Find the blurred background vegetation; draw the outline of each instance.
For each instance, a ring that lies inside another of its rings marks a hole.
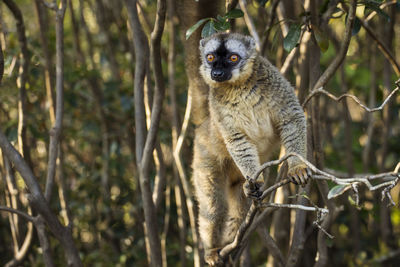
[[[135,138],[133,84],[135,57],[132,32],[128,22],[128,13],[124,1],[90,0],[69,0],[64,25],[64,114],[61,147],[63,158],[57,176],[63,176],[66,190],[66,197],[73,220],[73,235],[84,266],[147,266],[144,232],[144,219],[135,158]],[[350,176],[356,173],[377,173],[393,170],[400,158],[400,94],[396,94],[381,112],[367,113],[352,101],[335,102],[321,95],[320,102],[321,132],[324,166]],[[166,182],[157,214],[160,236],[167,239],[165,248],[168,266],[193,266],[193,242],[183,187],[173,168],[172,143],[172,124],[173,112],[167,72],[171,38],[175,38],[176,59],[174,73],[179,122],[182,122],[188,97],[188,79],[186,75],[184,46],[186,31],[176,14],[167,18],[166,24],[172,23],[176,30],[171,37],[171,27],[165,27],[161,45],[162,67],[167,88],[157,140],[163,153]],[[380,192],[372,192],[360,187],[360,208],[352,204],[350,192],[336,199],[334,204],[344,207],[328,231],[336,237],[327,241],[331,258],[329,266],[384,266],[400,260],[400,211],[397,205],[387,209],[387,201],[380,202]],[[55,13],[43,6],[40,1],[15,0],[23,16],[30,60],[26,85],[26,140],[29,156],[25,155],[41,185],[45,184],[50,131],[52,124],[48,89],[55,90]],[[376,43],[356,20],[350,45],[344,63],[324,89],[337,96],[343,93],[353,94],[369,107],[378,106],[396,86],[395,82],[399,77],[377,47]],[[0,124],[8,139],[14,146],[18,145],[20,59],[21,47],[14,18],[4,3],[0,3],[0,40],[4,55],[4,75],[0,89]],[[281,1],[283,5],[276,15],[271,27],[267,29],[274,1],[254,1],[247,1],[247,8],[261,39],[268,33],[264,55],[277,66],[281,67],[288,53],[283,47],[285,36],[280,25],[304,25],[307,15],[301,1]],[[393,2],[368,21],[375,34],[389,48],[396,60],[400,62],[400,1],[358,1],[357,16],[364,19],[384,2]],[[339,3],[326,28],[318,29],[321,70],[325,69],[337,53],[344,31],[346,16]],[[5,264],[13,258],[15,245],[21,246],[28,230],[26,222],[20,218],[16,225],[10,221],[11,214],[0,212],[0,265]],[[11,190],[5,179],[9,173],[3,156],[0,163],[0,205],[11,206],[12,195],[16,195],[17,209],[28,211],[24,181],[14,170],[16,191]],[[137,3],[140,19],[145,33],[149,38],[154,24],[157,4],[156,0],[141,0]],[[311,226],[315,214],[310,213],[307,220],[305,249],[300,266],[309,266],[315,257],[317,230]],[[251,266],[262,266],[268,263],[268,253],[255,234],[250,241]],[[20,266],[43,266],[42,253],[35,230],[30,247]],[[191,153],[194,126],[190,125],[181,151],[186,174],[190,178]],[[65,261],[62,250],[57,241],[50,237],[56,266],[64,266]],[[61,220],[65,222],[65,211],[58,193],[54,193],[51,206]],[[286,76],[298,89],[299,64],[298,56]],[[244,18],[238,18],[233,23],[236,32],[249,33]],[[313,185],[312,196],[318,204],[323,205],[317,187]],[[395,203],[399,202],[399,185],[391,191]],[[153,167],[151,173],[152,188],[158,168]],[[50,80],[46,87],[46,64],[49,64]],[[13,237],[11,227],[18,227],[17,236]],[[295,195],[296,187],[290,186],[289,195]],[[330,1],[313,1],[322,7]],[[222,6],[217,13],[226,14]],[[293,222],[295,214],[287,212]],[[154,85],[153,79],[149,78],[150,88]],[[43,23],[39,24],[39,13]]]

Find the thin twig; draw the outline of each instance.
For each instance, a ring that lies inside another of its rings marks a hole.
[[[261,47],[260,38],[255,27],[254,23],[252,19],[249,15],[248,9],[247,8],[247,4],[246,0],[239,0],[239,4],[244,14],[244,19],[248,29],[252,37],[254,38],[257,52],[258,51],[260,51]]]
[[[285,76],[286,76],[289,69],[297,55],[300,49],[300,45],[298,45],[293,49],[292,49],[285,59],[285,60],[281,68],[280,67],[280,71],[284,77]],[[305,27],[302,27],[301,34],[299,39],[299,43],[301,43],[302,40],[305,32],[307,28],[307,26],[303,26]]]
[[[363,104],[361,102],[356,96],[349,94],[343,94],[338,97],[337,97],[325,90],[321,87],[317,89],[312,91],[307,97],[302,106],[304,109],[311,98],[318,94],[323,94],[327,96],[335,101],[339,102],[341,100],[345,98],[350,98],[356,102],[359,106],[368,112],[373,112],[382,110],[383,108],[394,94],[398,91],[400,90],[400,88],[397,86],[386,98],[379,107],[371,108],[370,108]],[[396,81],[399,82],[400,80]]]
[[[196,267],[201,265],[199,253],[197,245],[198,238],[198,234],[196,228],[195,204],[193,204],[192,195],[185,170],[182,161],[180,154],[186,134],[190,119],[191,115],[192,107],[192,89],[189,87],[188,96],[184,118],[180,132],[180,134],[176,142],[175,150],[173,152],[173,156],[174,160],[183,189],[185,195],[189,218],[190,226],[191,226],[193,243],[196,244],[194,248],[194,262]]]
[[[276,14],[276,10],[280,1],[281,0],[275,0],[272,4],[271,11],[265,32],[262,42],[261,49],[261,53],[262,55],[266,54],[263,52],[265,51],[267,46],[270,33],[272,29]]]
[[[400,76],[400,66],[399,64],[392,53],[382,41],[377,37],[375,33],[369,26],[366,20],[362,19],[363,18],[358,18],[359,21],[361,25],[375,42],[376,42],[378,47],[386,58],[391,64],[397,76]],[[346,5],[343,4],[342,6],[348,14],[348,9]],[[324,85],[319,85],[313,88],[318,88]]]
[[[324,208],[314,207],[307,206],[296,204],[291,204],[273,203],[264,203],[263,202],[262,207],[268,207],[281,208],[298,209],[308,211],[320,211],[323,213],[329,213],[329,210]]]
[[[278,165],[285,161],[291,157],[296,157],[306,164],[313,172],[318,174],[312,176],[312,179],[319,179],[332,181],[337,184],[350,185],[364,184],[372,191],[384,187],[384,194],[391,200],[389,192],[400,180],[400,175],[398,172],[400,168],[400,162],[396,166],[394,172],[372,175],[365,177],[338,178],[333,175],[318,169],[311,163],[297,153],[288,153],[279,159],[267,162],[260,166],[260,167],[253,177],[249,178],[248,181],[251,182],[256,181],[257,177],[267,168]],[[219,253],[222,260],[226,261],[230,254],[239,248],[246,233],[253,221],[260,207],[279,208],[293,208],[311,211],[317,211],[318,218],[314,224],[316,226],[326,235],[331,238],[333,238],[319,223],[322,219],[322,215],[330,212],[326,209],[317,207],[314,203],[313,207],[309,207],[301,205],[272,203],[259,203],[271,193],[280,187],[290,182],[289,178],[286,178],[266,189],[258,200],[254,200],[243,222],[240,226],[233,241],[221,249]],[[389,178],[390,180],[374,186],[370,182],[370,181],[378,178]]]
[[[375,42],[376,42],[378,47],[386,58],[391,64],[397,76],[400,76],[400,66],[398,62],[396,60],[394,56],[387,46],[377,37],[375,33],[363,19],[359,18],[358,18],[361,24],[361,25]]]
[[[399,2],[396,0],[391,0],[393,1],[388,1],[384,3],[383,3],[380,5],[380,9],[384,9],[384,8],[397,3]],[[364,21],[367,22],[371,20],[377,13],[378,12],[374,11],[372,12],[366,17]]]
[[[352,0],[349,8],[344,37],[339,51],[337,55],[324,72],[319,78],[317,82],[314,84],[313,89],[323,87],[334,74],[343,61],[346,55],[350,42],[352,35],[352,30],[355,18],[356,6],[357,2],[356,0]]]
[[[35,223],[35,218],[28,214],[22,211],[11,208],[4,206],[0,206],[0,210],[10,212],[18,215],[22,217],[30,222]]]
[[[49,158],[48,159],[48,169],[45,188],[45,196],[48,202],[50,201],[56,173],[56,168],[58,155],[59,151],[58,151],[62,130],[63,113],[64,99],[64,22],[63,24],[67,4],[66,0],[62,0],[59,8],[55,9],[56,15],[56,119],[52,129],[50,131]]]

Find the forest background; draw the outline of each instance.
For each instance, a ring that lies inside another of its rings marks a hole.
[[[400,157],[400,1],[358,0],[251,0],[198,0],[64,0],[54,1],[2,0],[0,4],[0,81],[0,265],[12,266],[203,266],[202,247],[196,227],[197,210],[191,183],[191,164],[194,130],[204,117],[207,89],[198,72],[199,63],[198,45],[200,37],[227,30],[253,35],[260,52],[276,65],[295,88],[307,116],[309,137],[307,162],[314,173],[312,180],[304,189],[288,183],[285,177],[285,167],[277,168],[286,158],[266,164],[270,169],[264,205],[255,205],[237,235],[237,240],[220,253],[223,258],[245,266],[394,266],[400,259],[399,161]]]

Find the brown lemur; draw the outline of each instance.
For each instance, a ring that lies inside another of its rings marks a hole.
[[[231,33],[219,33],[200,41],[200,50],[201,60],[200,73],[210,88],[209,97],[209,116],[196,130],[193,165],[193,180],[199,207],[199,231],[204,246],[206,262],[212,266],[220,263],[218,252],[220,248],[232,241],[249,208],[249,197],[259,197],[258,187],[250,191],[246,177],[253,177],[263,162],[267,161],[273,152],[283,145],[287,153],[295,152],[306,158],[306,123],[304,114],[292,87],[289,83],[271,63],[256,52],[254,39],[248,36]],[[305,164],[295,157],[288,159],[288,175],[294,183],[304,185],[310,176],[310,172]]]

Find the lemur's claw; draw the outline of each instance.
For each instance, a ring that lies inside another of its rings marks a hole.
[[[253,186],[251,186],[249,181],[246,181],[243,185],[243,190],[246,197],[257,200],[262,196],[262,192],[260,189],[263,183],[261,182],[252,182]]]
[[[303,163],[289,169],[288,174],[289,179],[295,184],[297,185],[301,185],[303,187],[306,185],[312,174],[310,169]]]
[[[209,264],[209,266],[222,266],[223,262],[219,255],[220,248],[213,248],[211,249],[207,249],[206,248],[204,257],[207,264]]]

